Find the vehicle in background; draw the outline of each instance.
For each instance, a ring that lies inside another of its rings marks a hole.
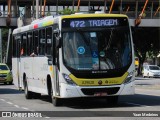
[[[139,75],[138,74],[139,62],[139,58],[137,57],[135,57],[135,76]]]
[[[13,81],[12,74],[9,68],[6,64],[2,63],[0,63],[0,83],[8,84],[12,84]]]
[[[143,77],[160,77],[160,67],[156,65],[144,65],[143,68],[144,72],[143,70]]]

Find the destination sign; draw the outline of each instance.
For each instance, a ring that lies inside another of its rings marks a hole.
[[[98,27],[113,26],[117,26],[118,24],[118,20],[116,19],[85,19],[81,20],[70,20],[70,26],[71,28],[75,28],[80,27],[80,28],[85,27]]]
[[[128,26],[128,21],[126,17],[118,18],[120,17],[116,17],[112,18],[114,17],[110,18],[112,17],[108,18],[110,17],[103,18],[105,17],[100,18],[102,17],[98,18],[97,17],[95,18],[66,18],[62,20],[62,28],[90,28],[97,27],[95,28],[105,27],[120,26]]]

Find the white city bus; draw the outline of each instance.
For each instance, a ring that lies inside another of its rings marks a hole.
[[[56,106],[61,105],[63,98],[97,97],[102,97],[106,98],[108,102],[113,104],[117,103],[119,95],[129,95],[134,94],[134,81],[135,77],[134,53],[131,31],[127,16],[118,14],[72,14],[74,15],[51,16],[38,20],[34,21],[29,25],[15,29],[13,32],[13,48],[12,67],[14,84],[20,89],[25,90],[25,95],[27,99],[32,98],[34,93],[49,95],[52,99],[53,104]]]

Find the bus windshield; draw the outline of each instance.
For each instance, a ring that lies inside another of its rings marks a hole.
[[[130,37],[129,27],[111,27],[109,28],[103,28],[95,30],[88,30],[82,31],[84,30],[78,30],[63,32],[62,39],[63,37],[63,56],[64,64],[68,67],[77,70],[103,70],[116,69],[124,67],[130,64],[132,59]]]

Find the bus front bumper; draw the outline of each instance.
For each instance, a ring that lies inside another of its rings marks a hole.
[[[132,82],[127,84],[123,85],[125,84],[110,86],[74,86],[63,83],[60,84],[60,98],[68,98],[85,97],[102,97],[109,96],[126,95],[133,95],[135,92],[134,82]]]

